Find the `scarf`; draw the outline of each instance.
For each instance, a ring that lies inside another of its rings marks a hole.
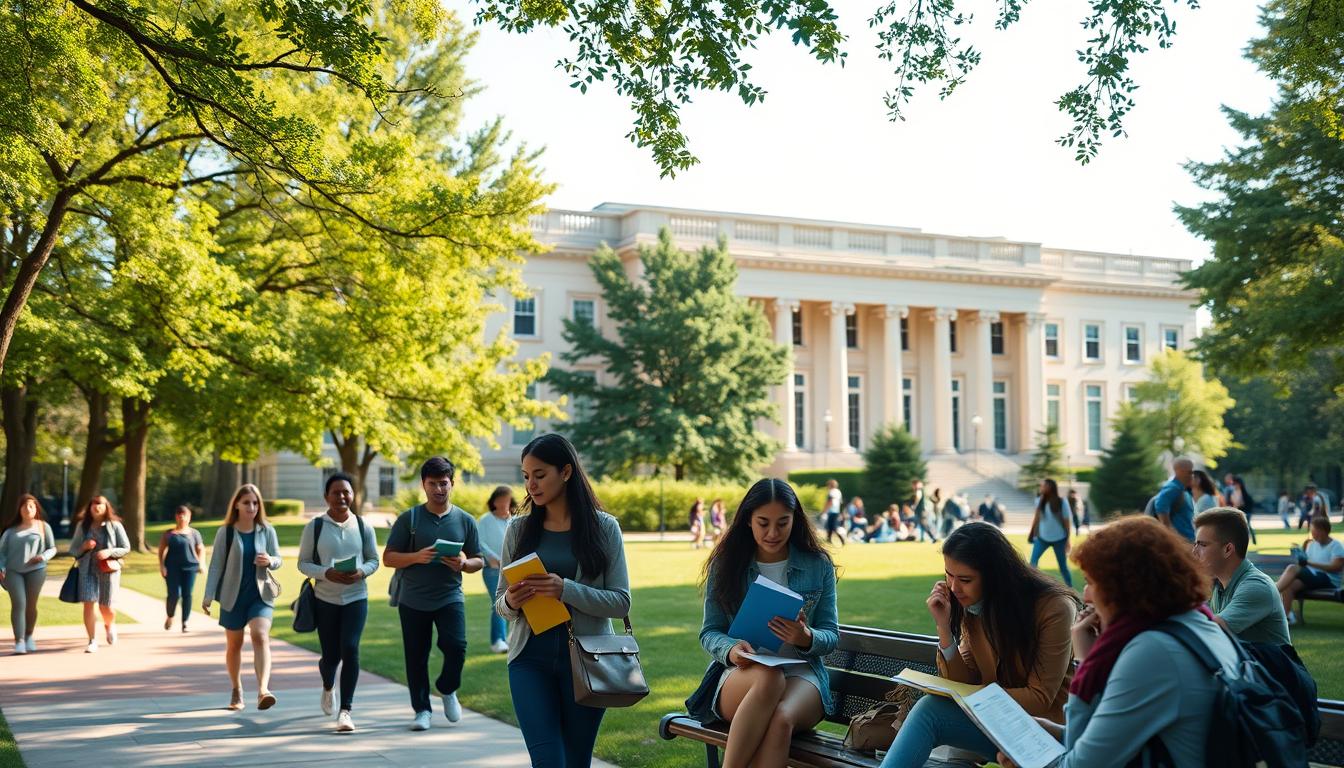
[[[1139,634],[1152,628],[1166,619],[1143,619],[1127,615],[1122,615],[1115,618],[1100,635],[1085,659],[1079,666],[1070,685],[1070,693],[1090,703],[1103,691],[1118,657],[1130,641]],[[1197,609],[1212,621],[1213,615],[1206,606],[1200,605]]]

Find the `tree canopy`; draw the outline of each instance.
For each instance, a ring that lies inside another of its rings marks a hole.
[[[1224,414],[1235,405],[1225,386],[1219,380],[1205,377],[1203,365],[1177,350],[1165,350],[1152,360],[1148,377],[1134,386],[1133,400],[1138,417],[1156,449],[1172,457],[1184,453],[1197,453],[1209,467],[1216,466],[1218,459],[1226,455],[1233,442],[1231,434],[1224,424]]]

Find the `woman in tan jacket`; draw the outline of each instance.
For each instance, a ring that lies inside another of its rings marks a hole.
[[[1071,628],[1080,602],[1073,590],[1029,567],[997,527],[977,521],[955,530],[943,544],[946,579],[935,583],[926,605],[937,627],[940,650],[937,659],[939,675],[954,681],[980,685],[996,682],[1031,715],[1054,719],[1061,715],[1068,696],[1072,655]],[[974,753],[989,761],[997,754],[995,746],[949,698],[924,695],[906,718],[880,767],[885,768],[921,768],[935,747],[946,745]]]

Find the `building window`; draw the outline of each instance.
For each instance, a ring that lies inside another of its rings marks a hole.
[[[1088,384],[1085,388],[1085,403],[1087,422],[1087,451],[1092,452],[1100,452],[1102,448],[1102,416],[1103,412],[1102,393],[1102,385]]]
[[[530,442],[535,435],[536,429],[535,419],[530,419],[530,426],[525,428],[513,427],[513,444],[516,446],[523,446]],[[528,399],[536,399],[537,395],[537,384],[535,382],[528,384],[525,395]]]
[[[1060,416],[1061,412],[1062,390],[1062,386],[1058,383],[1048,383],[1046,387],[1046,424],[1057,429],[1061,428]]]
[[[850,349],[858,349],[858,318],[857,313],[853,314],[849,314],[845,316],[845,324],[846,346]]]
[[[1000,355],[1004,354],[1004,327],[1002,322],[992,322],[990,325],[990,339],[991,353],[994,355]]]
[[[514,297],[513,330],[515,336],[531,337],[537,335],[536,301],[535,297],[519,298]]]
[[[793,346],[798,347],[803,346],[803,318],[801,309],[796,309],[791,312],[792,340]]]
[[[861,376],[848,376],[847,415],[848,419],[848,443],[850,448],[858,450],[860,445],[861,403]]]
[[[900,322],[901,350],[906,351],[910,350],[909,333],[909,322],[907,317],[901,317]]]
[[[1090,361],[1099,361],[1101,358],[1101,326],[1096,324],[1086,324],[1083,326],[1084,336],[1084,346],[1083,351],[1085,360]]]
[[[592,418],[594,410],[592,398],[581,395],[573,397],[571,416],[572,421],[576,423],[585,422]],[[575,374],[594,382],[597,374],[593,371],[577,371]]]
[[[591,299],[574,299],[572,306],[572,319],[577,324],[592,327],[596,325],[596,316],[595,301]]]
[[[1058,359],[1060,356],[1060,327],[1058,323],[1046,323],[1044,326],[1044,353],[1047,358]]]
[[[906,377],[902,379],[902,397],[903,421],[906,431],[912,434],[914,433],[913,420],[913,382],[911,378]]]
[[[1125,402],[1134,402],[1136,398],[1136,385],[1130,383],[1122,384],[1122,392]]]
[[[1131,325],[1127,325],[1123,327],[1125,363],[1137,364],[1142,362],[1142,335],[1140,326]]]
[[[1163,344],[1166,349],[1171,350],[1180,350],[1180,341],[1181,331],[1177,328],[1165,328],[1163,331]]]
[[[395,496],[396,492],[396,467],[384,466],[379,468],[379,474],[378,481],[379,483],[378,498],[387,498]]]
[[[806,421],[806,376],[798,372],[794,376],[794,442],[797,447],[802,448],[807,446]]]
[[[1007,384],[1003,381],[994,381],[992,385],[993,405],[993,441],[995,450],[1002,451],[1007,451]]]
[[[952,433],[954,450],[961,451],[961,436],[960,432],[961,414],[961,381],[958,379],[952,379],[951,383],[952,401],[951,399],[952,413]]]
[[[950,352],[955,353],[957,352],[957,320],[949,320],[949,345]]]

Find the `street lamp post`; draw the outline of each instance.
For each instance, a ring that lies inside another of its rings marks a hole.
[[[978,432],[983,422],[982,416],[976,414],[971,418],[971,423],[973,427],[973,466],[976,472],[978,472],[978,460],[980,449],[978,439]]]
[[[74,451],[68,447],[62,447],[59,452],[63,465],[61,516],[60,525],[68,525],[69,516],[68,495],[68,487],[69,463]]]
[[[825,423],[824,436],[824,451],[827,462],[829,459],[829,438],[830,428],[832,421],[832,414],[830,409],[825,409],[823,418]]]

